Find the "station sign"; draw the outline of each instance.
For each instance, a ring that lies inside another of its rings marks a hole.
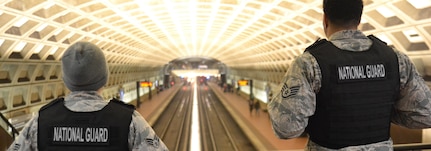
[[[141,87],[152,87],[152,82],[146,81],[141,81],[140,84]]]
[[[247,86],[248,84],[248,80],[238,80],[238,85],[241,86]]]

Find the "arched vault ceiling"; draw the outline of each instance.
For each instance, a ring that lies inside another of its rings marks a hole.
[[[66,48],[71,44],[77,41],[87,41],[94,42],[104,50],[110,64],[117,64],[160,67],[177,58],[197,57],[214,58],[233,68],[254,68],[274,70],[283,70],[291,61],[294,57],[302,53],[305,48],[319,37],[324,37],[321,25],[322,14],[321,7],[322,0],[167,0],[1,0],[0,5],[0,60],[49,61],[58,61]],[[431,39],[431,0],[365,0],[364,14],[360,28],[368,34],[373,34],[379,37],[395,48],[406,53],[410,56],[430,55]]]

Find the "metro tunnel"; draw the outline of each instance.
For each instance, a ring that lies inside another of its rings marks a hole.
[[[0,121],[0,150],[7,150],[27,123],[41,108],[55,99],[65,97],[71,93],[63,82],[62,57],[68,47],[77,42],[84,41],[92,43],[102,50],[106,58],[109,76],[100,94],[106,101],[116,98],[126,104],[133,105],[160,138],[170,150],[304,150],[309,137],[306,132],[295,138],[281,139],[275,135],[267,107],[268,103],[282,91],[284,77],[293,63],[311,45],[317,40],[327,38],[322,23],[324,19],[322,0],[111,0],[1,0],[0,6],[0,111],[2,119]],[[431,87],[431,0],[363,0],[364,7],[358,29],[367,35],[373,35],[390,47],[406,55],[411,61],[427,87]],[[412,150],[431,149],[431,129],[411,129],[391,124],[390,134],[395,150]],[[258,110],[249,108],[249,100],[255,100],[260,107]]]

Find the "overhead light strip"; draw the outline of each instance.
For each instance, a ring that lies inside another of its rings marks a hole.
[[[213,46],[217,44],[218,48],[222,48],[220,46],[220,40],[222,36],[223,35],[224,35],[227,29],[232,23],[235,19],[235,17],[239,15],[244,9],[246,5],[247,3],[248,5],[249,0],[243,0],[238,7],[236,7],[235,11],[230,17],[224,24],[223,28],[219,30],[219,34],[213,39],[211,44],[210,44],[209,48],[212,49],[210,53],[207,55],[212,56],[218,55],[217,54],[219,53],[218,51],[213,49]],[[225,38],[227,37],[222,37]],[[216,54],[214,53],[218,53]],[[215,58],[217,58],[216,56]]]
[[[159,29],[163,31],[163,32],[168,38],[172,43],[176,44],[175,40],[170,36],[166,30],[166,29],[159,21],[155,16],[151,8],[146,5],[148,4],[145,4],[145,1],[139,0],[135,0],[136,4],[141,8],[141,10],[145,12],[152,21],[154,21],[159,28]],[[139,22],[137,27],[135,24],[135,27],[142,30],[146,33],[153,39],[158,42],[158,43],[164,47],[173,50],[167,44],[166,46],[166,42],[162,41],[156,36],[146,29],[141,27],[142,26]],[[162,49],[160,48],[155,48],[157,51],[157,49],[161,50]],[[177,47],[178,49],[177,45],[175,45]],[[163,51],[159,51],[161,52]]]
[[[186,40],[183,31],[182,26],[179,22],[178,19],[180,18],[177,16],[177,12],[174,12],[174,10],[178,9],[178,6],[174,6],[174,2],[168,0],[164,0],[164,2],[167,7],[167,9],[175,26],[175,29],[180,36],[180,38],[182,43],[185,44],[187,50],[186,51],[180,49],[183,47],[179,47],[178,50],[174,50],[174,51],[178,51],[182,53],[182,56],[188,56],[188,54],[190,54],[188,46],[186,43]],[[173,33],[168,33],[169,35]],[[187,51],[187,54],[186,52]]]
[[[267,29],[272,29],[289,20],[291,20],[296,16],[303,13],[308,10],[309,10],[318,5],[320,5],[321,2],[317,1],[313,1],[313,2],[298,10],[288,15],[290,16],[286,16],[280,21],[278,22],[281,24],[272,24],[266,28],[262,30],[257,32],[248,38],[236,43],[236,45],[229,48],[232,48],[230,49],[225,50],[227,53],[227,51],[231,51],[232,49],[240,46],[254,38],[258,35],[262,34],[262,33],[266,32]],[[308,26],[307,28],[303,28],[300,30],[296,30],[291,33],[292,35],[306,31],[314,31],[312,28],[316,26]],[[243,50],[235,52],[236,53],[230,53],[222,57],[228,57],[249,51],[251,51],[248,49],[243,49]],[[291,48],[297,47],[301,47],[299,48],[303,49],[301,44],[300,46],[295,46]],[[281,2],[280,0],[277,0],[277,2],[273,2],[277,4]],[[223,54],[221,53],[219,52],[219,54]],[[301,5],[303,5],[302,2]]]
[[[191,56],[197,56],[197,50],[196,46],[197,42],[196,40],[197,34],[196,22],[197,18],[196,12],[197,6],[198,8],[196,0],[191,0],[189,3],[190,16],[191,20],[192,31],[191,35],[192,47],[192,52]]]
[[[253,24],[254,24],[261,18],[265,15],[274,7],[279,3],[279,1],[275,1],[270,4],[265,4],[264,8],[258,11],[256,11],[254,18],[250,20],[244,25],[239,29],[237,29],[236,33],[233,35],[228,38],[230,39],[225,40],[223,44],[219,45],[221,47],[219,47],[213,52],[218,52],[216,55],[217,57],[224,54],[225,53],[220,53],[222,48],[229,43],[240,34],[248,28]],[[237,43],[236,45],[231,47],[232,48],[238,46],[239,44]],[[222,52],[226,52],[231,49],[226,49]]]
[[[212,51],[210,51],[210,47],[205,47],[208,45],[206,45],[209,35],[210,31],[211,31],[214,20],[217,14],[218,10],[220,6],[220,0],[219,0],[212,2],[211,7],[211,11],[210,15],[209,20],[205,28],[205,33],[202,40],[201,45],[199,49],[200,55],[204,54],[208,54],[208,53]]]
[[[130,47],[132,46],[104,37],[103,38],[100,34],[95,36],[99,36],[98,40],[103,41],[111,41],[122,48],[126,48],[132,50],[136,52],[144,53],[144,54],[152,56],[152,57],[147,58],[147,60],[151,60],[153,62],[162,62],[160,59],[159,55],[157,55],[147,52],[135,47]],[[123,11],[119,10],[117,6],[108,1],[104,0],[95,0],[94,3],[99,2],[103,4],[109,8],[118,15],[122,17],[126,20],[130,22],[131,17],[123,17],[125,16],[129,16],[129,14],[125,14]],[[110,28],[118,33],[126,34],[137,41],[140,39],[135,36],[136,35],[131,35],[126,32],[125,30],[116,28],[109,23],[94,17],[95,16],[88,16],[89,18],[90,19],[102,25],[107,25],[106,27]],[[138,29],[139,29],[147,33],[150,37],[154,37],[149,31],[145,29],[140,27],[140,24],[136,25],[137,21],[133,21],[129,23],[131,23]],[[148,43],[146,43],[141,40],[139,42],[143,43],[147,47],[154,50],[158,50],[162,53],[161,48],[157,47],[154,46]],[[78,8],[73,8],[74,12],[84,16],[89,14],[84,14],[80,12]],[[63,2],[62,1],[60,6],[67,8],[67,3]],[[86,34],[90,37],[94,37],[94,35],[90,35],[90,33],[86,32]],[[123,55],[129,57],[135,57],[137,56]]]

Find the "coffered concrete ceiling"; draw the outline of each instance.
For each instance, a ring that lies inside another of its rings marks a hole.
[[[193,57],[213,58],[220,61],[230,68],[255,68],[267,70],[285,70],[294,57],[302,53],[304,49],[319,37],[324,37],[321,20],[322,19],[321,0],[1,0],[0,5],[0,60],[31,61],[37,62],[58,61],[67,47],[71,44],[78,41],[88,41],[93,42],[103,49],[110,64],[115,64],[152,67],[160,67],[175,59]],[[374,34],[399,50],[405,52],[410,56],[421,56],[431,54],[431,0],[365,0],[365,6],[363,18],[360,28],[368,34]]]

